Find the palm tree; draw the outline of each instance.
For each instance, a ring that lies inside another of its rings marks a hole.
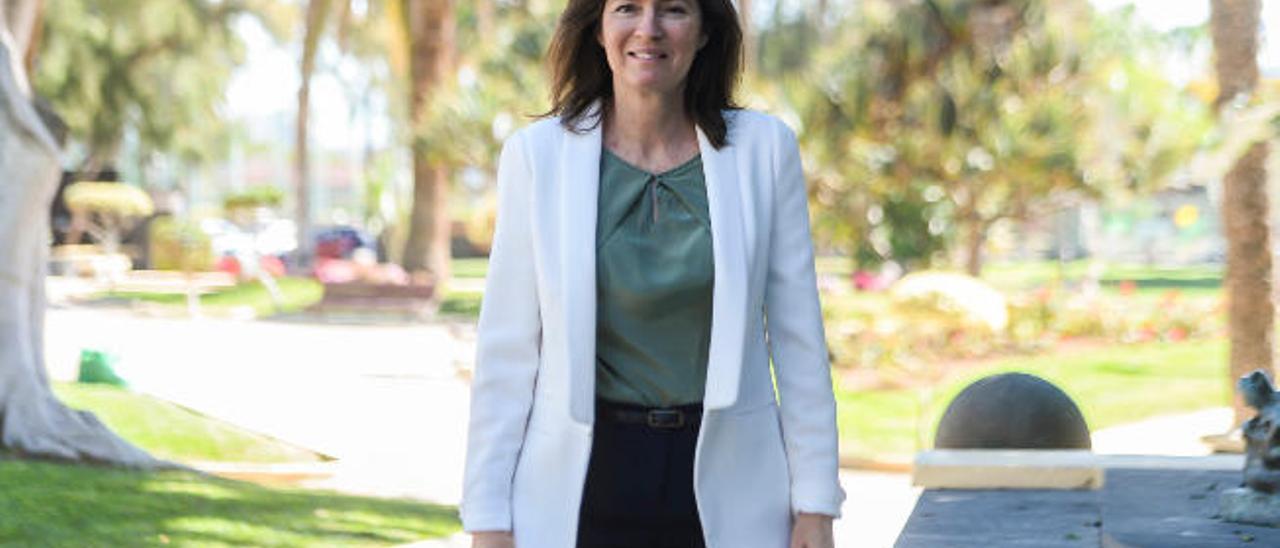
[[[427,155],[428,144],[418,137],[414,131],[413,148],[414,193],[410,221],[410,231],[403,256],[403,267],[410,272],[426,272],[437,283],[445,283],[449,277],[450,249],[450,219],[448,214],[449,176],[447,168],[441,162],[431,162]],[[405,15],[407,20],[410,56],[410,116],[415,128],[422,124],[427,114],[431,95],[452,68],[454,52],[454,0],[407,0]]]
[[[1230,384],[1234,387],[1236,379],[1255,369],[1274,370],[1274,313],[1269,211],[1265,165],[1269,147],[1264,141],[1252,145],[1237,161],[1223,179],[1222,214],[1227,245],[1226,280],[1230,342]],[[1216,105],[1219,111],[1249,103],[1260,79],[1257,62],[1261,0],[1211,0],[1211,26],[1219,91]],[[1239,397],[1233,400],[1236,424],[1242,422],[1249,414]]]

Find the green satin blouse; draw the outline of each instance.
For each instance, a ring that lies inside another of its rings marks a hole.
[[[702,402],[709,352],[713,275],[712,241],[707,199],[700,155],[664,173],[653,174],[631,165],[605,149],[601,156],[597,228],[597,339],[596,396],[607,400],[659,407]]]

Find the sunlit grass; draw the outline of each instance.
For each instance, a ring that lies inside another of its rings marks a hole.
[[[922,405],[926,393],[913,389],[854,391],[837,388],[839,423],[843,452],[850,457],[902,459],[919,449],[927,448],[946,405],[962,389],[978,378],[997,373],[1016,371],[1037,375],[1062,388],[1082,410],[1091,431],[1169,413],[1187,412],[1228,403],[1225,341],[1217,339],[1191,342],[1114,345],[1034,356],[1020,356],[996,360],[961,374],[929,394],[927,407]],[[918,447],[917,438],[925,442]]]
[[[449,290],[446,294],[440,305],[438,312],[441,316],[469,319],[478,319],[483,293],[479,291],[457,291]]]
[[[282,302],[278,307],[267,288],[261,283],[256,281],[239,284],[233,287],[205,294],[199,297],[201,308],[210,311],[220,311],[243,307],[251,308],[257,317],[266,317],[274,314],[296,312],[304,309],[320,301],[323,296],[323,285],[314,279],[297,277],[282,277],[275,280],[281,294]],[[144,302],[181,307],[186,307],[186,295],[179,293],[116,291],[107,293],[103,296],[113,299]]]
[[[0,545],[9,546],[387,546],[446,536],[461,529],[452,508],[410,501],[350,496],[330,492],[276,489],[182,472],[151,473],[79,466],[0,460]]]
[[[484,278],[487,272],[488,262],[488,257],[476,257],[472,258],[457,258],[452,260],[451,267],[452,276],[456,278]]]
[[[92,411],[115,432],[131,442],[166,460],[191,461],[223,461],[268,463],[279,462],[304,462],[321,460],[315,453],[237,428],[164,401],[106,385],[58,384],[54,388],[57,396],[70,407]]]

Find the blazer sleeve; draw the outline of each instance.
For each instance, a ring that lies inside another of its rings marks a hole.
[[[505,143],[500,157],[497,177],[498,213],[478,327],[476,360],[474,370],[462,501],[460,511],[464,529],[468,531],[511,531],[512,486],[517,459],[522,448],[533,395],[540,354],[541,320],[535,275],[531,225],[533,178],[519,131]]]
[[[838,517],[845,496],[838,479],[838,443],[835,402],[817,288],[805,183],[795,134],[782,121],[776,121],[773,148],[775,154],[774,163],[773,212],[770,230],[767,281],[765,291],[766,332],[779,396],[783,439],[791,478],[791,506],[794,513],[816,513]]]

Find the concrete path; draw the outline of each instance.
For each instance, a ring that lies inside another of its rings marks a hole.
[[[386,496],[405,496],[454,504],[459,496],[468,396],[468,385],[456,374],[458,361],[471,359],[447,326],[339,326],[292,323],[140,318],[126,311],[69,309],[49,311],[46,334],[47,357],[53,378],[74,380],[80,348],[108,349],[119,357],[118,373],[139,390],[248,429],[339,458],[340,477],[354,489]]]
[[[1200,440],[1206,436],[1223,434],[1231,429],[1233,420],[1231,407],[1218,407],[1187,413],[1159,416],[1145,420],[1100,430],[1092,434],[1094,452],[1102,454],[1193,456],[1209,455],[1213,450]]]

